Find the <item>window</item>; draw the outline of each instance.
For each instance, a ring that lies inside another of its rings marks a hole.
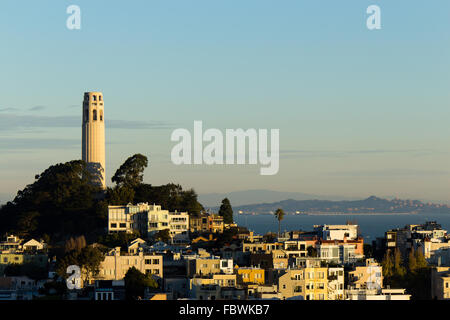
[[[153,259],[153,264],[159,264],[159,260],[157,259]]]
[[[100,110],[100,121],[103,121],[103,110]]]
[[[96,121],[97,119],[97,110],[93,110],[93,120]]]
[[[120,223],[119,227],[120,225],[120,228],[126,228],[126,223]]]
[[[95,98],[97,98],[96,95],[93,95],[93,100],[96,101],[98,100]]]
[[[111,228],[116,228],[117,226],[117,224],[115,223],[111,223]]]
[[[151,264],[151,259],[145,259],[145,264]]]

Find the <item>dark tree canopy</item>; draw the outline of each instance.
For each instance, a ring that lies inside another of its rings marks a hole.
[[[148,165],[148,161],[147,157],[141,154],[136,154],[130,157],[121,165],[112,178],[112,182],[116,183],[117,186],[122,186],[135,187],[143,182],[143,174],[145,169]]]
[[[144,274],[134,267],[128,268],[128,270],[124,278],[125,283],[126,297],[127,299],[132,300],[138,299],[139,297],[143,297],[146,287],[157,288],[158,286],[157,282],[149,275]]]
[[[223,198],[218,214],[224,218],[224,223],[230,224],[233,223],[233,212],[231,204],[228,198],[225,198],[224,200]]]
[[[154,241],[161,241],[167,243],[169,243],[170,239],[171,239],[170,234],[170,230],[168,229],[164,229],[155,233],[153,237]]]
[[[177,211],[182,212],[187,211],[191,215],[197,215],[204,210],[203,206],[198,201],[196,192],[192,189],[185,190],[178,184],[169,183],[169,184],[158,186],[153,186],[149,184],[140,184],[135,189],[134,203],[145,202],[153,203],[161,205],[165,209],[171,211]]]
[[[80,267],[85,277],[84,281],[91,276],[94,276],[98,274],[100,265],[104,259],[104,255],[99,249],[92,246],[87,246],[79,250],[73,250],[60,259],[57,260],[57,264],[56,269],[57,274],[63,278],[67,278],[69,276],[66,272],[68,265],[76,265]]]
[[[39,237],[45,233],[53,239],[62,239],[71,234],[82,234],[103,226],[105,215],[101,213],[99,197],[102,191],[99,187],[91,183],[91,175],[87,169],[84,161],[76,160],[51,166],[43,172],[35,177],[36,181],[17,193],[13,201],[8,203],[0,209],[0,218],[2,222],[0,229],[2,233],[13,232],[23,237]]]

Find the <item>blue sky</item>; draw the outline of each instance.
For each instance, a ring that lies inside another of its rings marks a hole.
[[[75,1],[37,1],[3,0],[0,4],[0,194],[11,195],[33,181],[33,176],[52,164],[81,158],[81,101],[85,91],[103,91],[107,124],[107,180],[127,157],[138,152],[148,155],[151,164],[146,171],[146,181],[153,184],[177,182],[187,187],[194,187],[199,193],[231,191],[256,188],[361,197],[371,195],[450,201],[448,190],[450,178],[450,108],[450,1],[285,0],[281,1],[245,0]],[[170,135],[174,128],[193,128],[193,120],[202,120],[205,128],[280,128],[280,172],[274,176],[259,176],[259,166],[174,166],[170,160]],[[382,30],[369,31],[366,27],[366,8],[372,4],[380,5]],[[71,3],[81,7],[81,30],[68,30],[66,9]]]

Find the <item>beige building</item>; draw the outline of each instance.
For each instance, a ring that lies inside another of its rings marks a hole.
[[[203,300],[213,300],[230,299],[234,300],[239,299],[245,299],[245,290],[236,287],[236,274],[215,274],[207,277],[195,277],[189,280],[189,296],[194,299]]]
[[[349,271],[349,287],[353,289],[372,289],[381,290],[383,287],[383,281],[382,266],[372,259],[366,259],[364,266],[355,266],[353,271]]]
[[[105,260],[100,264],[99,273],[96,278],[99,280],[122,280],[130,267],[134,267],[144,274],[151,274],[159,278],[163,278],[163,256],[160,255],[144,254],[142,250],[137,254],[121,253],[119,246],[105,255]]]
[[[94,183],[98,184],[104,188],[106,188],[105,171],[105,122],[103,94],[100,92],[85,92],[84,95],[83,106],[82,129],[82,158],[88,165],[89,171],[94,174],[95,179]]]
[[[187,273],[188,277],[192,277],[195,275],[207,275],[223,273],[224,274],[233,274],[233,259],[221,259],[217,257],[212,256],[208,257],[201,258],[199,257],[192,259],[186,261]]]
[[[217,214],[202,213],[202,214],[198,216],[194,216],[190,217],[189,228],[192,233],[196,232],[203,233],[211,232],[214,233],[223,233],[224,227],[223,217]]]
[[[337,293],[331,294],[329,287],[329,271],[327,267],[320,267],[318,262],[314,261],[307,261],[307,267],[295,269],[287,269],[280,272],[278,279],[278,291],[281,295],[282,299],[287,299],[296,298],[304,300],[327,300],[331,297],[332,299]],[[343,277],[332,278],[331,280],[340,287],[339,281],[342,281],[342,287],[344,278]]]
[[[450,300],[450,267],[434,267],[431,272],[431,289],[432,299],[443,300]]]

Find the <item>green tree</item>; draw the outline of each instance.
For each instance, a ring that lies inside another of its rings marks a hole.
[[[182,212],[187,211],[192,216],[198,216],[204,209],[202,205],[197,201],[198,196],[193,189],[185,190],[178,184],[171,183],[159,186],[153,186],[145,183],[138,185],[135,189],[134,203],[145,202],[160,204],[163,208],[172,212],[177,211]]]
[[[281,232],[281,221],[284,219],[285,213],[281,208],[279,208],[275,211],[274,215],[278,221],[279,226],[278,227],[278,235],[280,238]]]
[[[401,278],[405,276],[406,272],[406,270],[404,266],[403,267],[403,262],[400,250],[397,247],[394,252],[394,273],[396,277]]]
[[[309,246],[307,249],[307,253],[309,257],[317,257],[318,253],[316,248],[312,246]]]
[[[133,188],[142,183],[143,181],[143,174],[145,169],[148,165],[148,161],[147,157],[141,154],[135,154],[127,159],[119,168],[115,173],[112,178],[112,182],[119,186],[127,186]]]
[[[94,231],[100,228],[104,228],[106,221],[98,215],[97,206],[99,202],[99,196],[103,192],[101,188],[91,183],[92,174],[88,170],[85,161],[77,160],[51,166],[40,174],[36,175],[34,183],[28,185],[22,190],[18,191],[17,196],[0,209],[0,218],[2,222],[0,226],[0,233],[11,232],[25,234],[31,237],[38,237],[45,233],[49,235],[53,241],[61,240],[71,234],[81,234]]]
[[[98,274],[100,265],[104,259],[104,255],[99,249],[92,246],[88,246],[83,248],[79,251],[73,250],[58,260],[57,264],[56,271],[58,275],[65,279],[68,276],[66,272],[68,265],[76,265],[80,267],[82,274],[83,280],[87,280],[91,278],[91,276],[95,276]]]
[[[153,237],[155,241],[161,241],[167,243],[169,242],[171,238],[170,235],[170,230],[168,229],[164,229],[162,230],[161,230],[156,233],[155,233]]]
[[[223,217],[224,221],[224,223],[229,224],[233,223],[233,212],[231,204],[228,198],[226,198],[222,200],[222,201],[218,214]]]
[[[134,189],[129,186],[126,185],[122,186],[117,185],[116,187],[110,188],[107,189],[107,201],[109,205],[122,205],[135,202],[134,201],[135,192]]]
[[[367,258],[373,257],[373,249],[372,245],[368,244],[364,244],[363,247],[364,256]]]
[[[417,268],[419,269],[423,269],[428,267],[428,264],[422,252],[422,250],[415,250],[414,255],[416,260]]]
[[[126,297],[129,300],[135,300],[143,297],[146,287],[157,288],[158,286],[157,282],[149,275],[144,274],[134,267],[128,268],[128,270],[124,278],[125,283]]]
[[[107,247],[111,248],[116,247],[121,247],[122,251],[126,251],[129,243],[134,240],[140,237],[140,236],[139,232],[128,233],[124,232],[121,232],[117,233],[107,234],[103,236],[100,236],[97,240],[97,242]]]
[[[394,265],[392,257],[390,250],[387,250],[382,261],[382,268],[383,276],[388,279],[385,280],[387,280],[394,275],[394,270],[393,272],[394,266]]]
[[[411,249],[408,256],[408,269],[410,273],[415,273],[417,270],[417,262],[415,256],[415,252],[414,248],[411,248]]]

